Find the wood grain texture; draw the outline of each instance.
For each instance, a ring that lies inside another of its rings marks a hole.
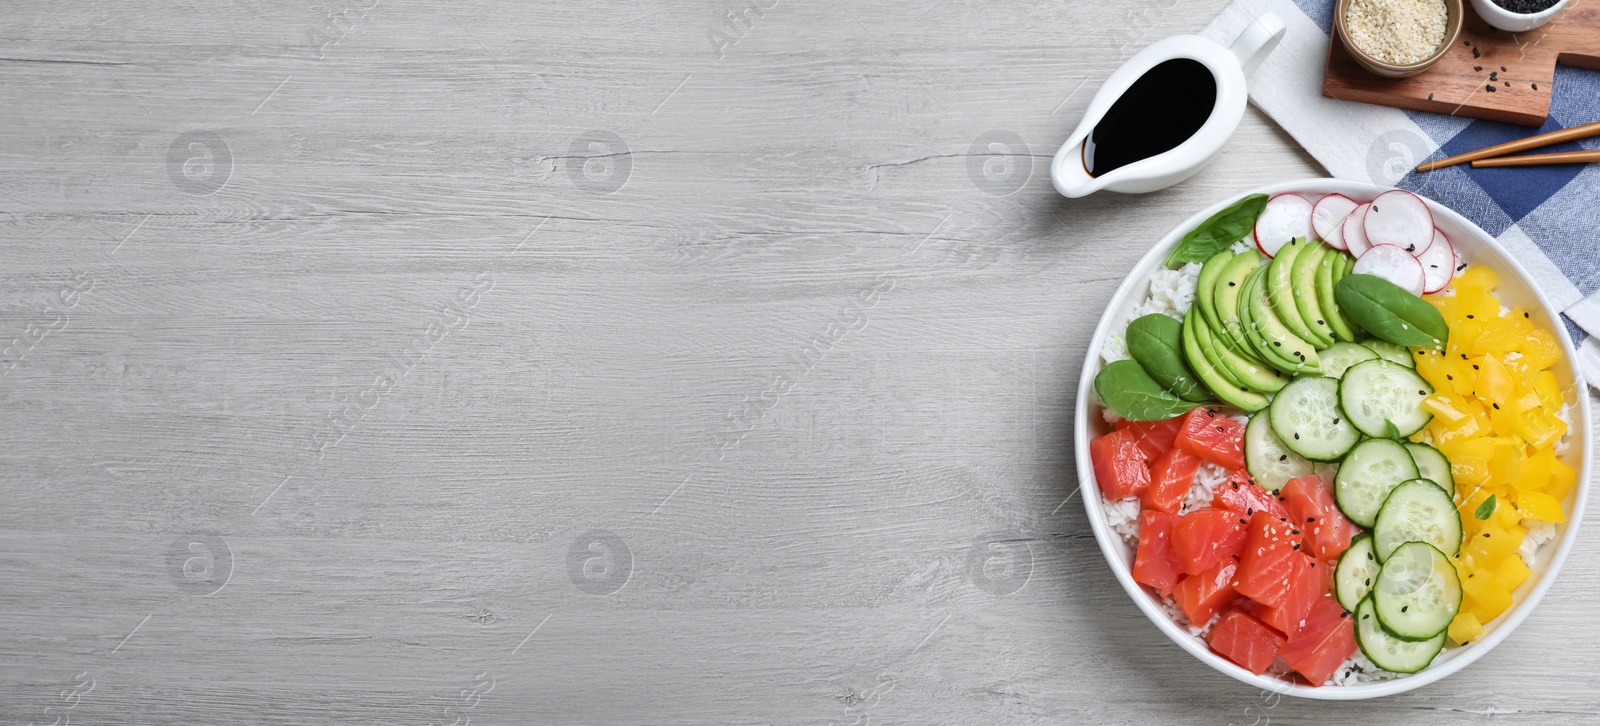
[[[0,582],[0,723],[18,723],[936,723],[1589,723],[1600,713],[1594,662],[1600,552],[1585,537],[1543,607],[1493,655],[1440,685],[1371,704],[1274,703],[1197,663],[1159,635],[1118,589],[1087,528],[1071,459],[1069,418],[1087,339],[1112,292],[1141,252],[1196,208],[1257,185],[1323,173],[1254,110],[1219,160],[1162,194],[1062,200],[1050,191],[1045,164],[1106,74],[1151,39],[1203,28],[1224,2],[1164,3],[534,3],[312,2],[87,4],[37,0],[0,15],[0,340],[19,339],[0,382]],[[975,139],[997,129],[1022,139],[1006,156],[970,156]]]
[[[1547,24],[1526,33],[1510,33],[1493,28],[1475,12],[1470,2],[1464,3],[1464,21],[1461,34],[1446,55],[1422,74],[1402,79],[1387,79],[1376,76],[1359,65],[1339,38],[1330,43],[1322,94],[1334,98],[1540,127],[1548,117],[1556,64],[1588,68],[1600,68],[1600,5],[1588,0],[1573,0]]]

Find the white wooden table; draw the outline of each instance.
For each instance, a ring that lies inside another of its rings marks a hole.
[[[1586,536],[1543,606],[1490,658],[1422,692],[1357,705],[1272,700],[1209,670],[1166,641],[1114,585],[1073,492],[1069,415],[1087,339],[1105,302],[1139,253],[1193,210],[1254,185],[1323,173],[1254,109],[1220,159],[1192,180],[1156,195],[1063,200],[1050,191],[1046,163],[1106,74],[1150,39],[1200,29],[1224,2],[1056,3],[847,2],[455,3],[404,0],[78,3],[34,0],[0,12],[0,338],[12,341],[0,382],[0,723],[685,723],[1459,723],[1591,723],[1600,716],[1598,547]]]

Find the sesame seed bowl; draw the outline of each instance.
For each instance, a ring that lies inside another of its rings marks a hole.
[[[1464,0],[1403,0],[1387,3],[1382,0],[1337,0],[1334,15],[1334,25],[1336,33],[1357,63],[1368,71],[1385,78],[1404,78],[1417,75],[1429,69],[1446,55],[1461,33],[1464,19]],[[1442,4],[1445,12],[1441,40],[1429,50],[1416,46],[1426,35],[1431,22],[1422,10],[1437,3]]]

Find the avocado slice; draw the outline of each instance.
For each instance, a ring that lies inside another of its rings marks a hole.
[[[1257,266],[1261,257],[1258,251],[1251,249],[1237,255],[1222,269],[1217,279],[1214,294],[1215,311],[1220,327],[1213,329],[1233,342],[1235,349],[1249,349],[1249,343],[1240,324],[1240,299],[1244,281]]]
[[[1230,250],[1225,249],[1212,257],[1204,265],[1196,282],[1195,301],[1200,309],[1203,324],[1217,330],[1220,326],[1214,303],[1213,291],[1224,268],[1236,254]]]
[[[1247,306],[1251,332],[1268,363],[1287,373],[1296,374],[1318,374],[1320,369],[1316,351],[1312,345],[1296,335],[1284,325],[1267,302],[1267,297],[1262,289],[1263,277],[1258,273],[1242,295],[1241,304]]]
[[[1195,333],[1198,327],[1196,310],[1192,308],[1184,319],[1183,343],[1186,357],[1199,378],[1223,401],[1252,413],[1266,408],[1270,402],[1265,396],[1241,386],[1230,385],[1217,371],[1205,357],[1199,348]]]
[[[1216,344],[1211,330],[1206,324],[1203,314],[1193,327],[1192,335],[1196,340],[1196,347],[1206,358],[1211,367],[1231,386],[1236,388],[1242,386],[1246,388],[1251,388],[1228,367],[1223,365],[1213,346]]]
[[[1332,249],[1321,243],[1300,251],[1291,270],[1291,280],[1293,299],[1302,320],[1313,337],[1309,339],[1319,351],[1330,347],[1335,341],[1330,327],[1322,312],[1315,284],[1320,262]]]
[[[1256,297],[1260,296],[1259,283],[1266,269],[1264,267],[1250,273],[1242,286],[1240,306],[1240,315],[1241,325],[1252,351],[1272,367],[1292,374],[1299,365],[1299,359],[1281,352],[1282,345],[1274,346],[1261,335],[1260,327],[1253,318],[1257,308],[1250,302]]]
[[[1303,238],[1296,238],[1281,248],[1270,264],[1262,285],[1269,305],[1277,317],[1289,331],[1301,339],[1316,344],[1317,338],[1299,312],[1294,300],[1294,289],[1291,277],[1293,268],[1298,258],[1314,247]]]
[[[1339,341],[1353,343],[1357,337],[1351,325],[1345,320],[1340,312],[1334,296],[1334,287],[1337,281],[1343,275],[1336,272],[1343,269],[1343,262],[1348,256],[1341,251],[1329,249],[1319,262],[1316,273],[1315,290],[1319,305],[1333,334]]]
[[[1195,335],[1202,352],[1216,369],[1226,377],[1244,386],[1260,392],[1277,392],[1292,379],[1265,363],[1254,358],[1246,358],[1216,340],[1210,331],[1202,324],[1196,326]]]

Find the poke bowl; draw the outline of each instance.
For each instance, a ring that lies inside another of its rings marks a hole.
[[[1089,346],[1075,410],[1076,463],[1090,527],[1118,582],[1161,632],[1205,664],[1251,686],[1299,697],[1342,700],[1393,695],[1426,685],[1466,667],[1508,637],[1538,604],[1570,552],[1585,505],[1591,455],[1589,404],[1573,347],[1554,309],[1511,255],[1474,223],[1437,202],[1403,191],[1330,178],[1274,184],[1215,204],[1177,226],[1140,259],[1111,299]]]

